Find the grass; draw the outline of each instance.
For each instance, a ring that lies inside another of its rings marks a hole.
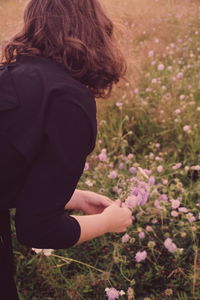
[[[116,34],[127,58],[129,67],[126,82],[122,81],[114,88],[112,96],[107,100],[97,99],[99,132],[95,150],[88,159],[89,170],[85,171],[79,183],[79,189],[89,189],[116,199],[120,198],[127,203],[127,197],[137,187],[142,196],[147,195],[147,199],[140,206],[130,205],[136,220],[133,226],[127,231],[128,237],[127,243],[122,241],[123,234],[108,234],[72,249],[54,251],[51,256],[37,255],[30,249],[19,244],[14,236],[14,244],[17,272],[17,281],[21,299],[49,300],[86,299],[106,300],[105,287],[113,287],[127,293],[119,299],[156,300],[200,300],[200,262],[199,241],[200,217],[199,213],[200,187],[200,87],[199,78],[200,56],[200,23],[198,1],[170,1],[124,0],[123,4],[118,0],[104,1],[104,5],[117,24],[119,30]],[[13,28],[20,27],[21,14],[25,1],[0,1],[0,17],[1,40],[12,36]],[[146,251],[148,257],[140,262],[136,261],[135,256],[138,251]],[[164,243],[170,237],[177,250],[170,252]],[[104,162],[99,159],[99,154],[106,148],[107,160]],[[185,208],[181,212],[180,207]]]

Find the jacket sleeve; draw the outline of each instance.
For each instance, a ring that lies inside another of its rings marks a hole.
[[[89,118],[80,106],[63,98],[52,102],[50,108],[48,109],[44,141],[39,154],[33,162],[23,188],[17,198],[15,223],[16,221],[16,227],[17,237],[20,242],[30,247],[58,249],[72,247],[78,240],[80,236],[80,226],[77,220],[69,215],[64,209],[65,204],[69,201],[77,185],[79,179],[83,172],[86,158],[90,151],[91,147],[91,136],[92,132]]]

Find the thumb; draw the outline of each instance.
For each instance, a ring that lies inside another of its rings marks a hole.
[[[115,201],[115,205],[116,204],[119,206],[121,206],[121,201],[122,200],[118,199]]]

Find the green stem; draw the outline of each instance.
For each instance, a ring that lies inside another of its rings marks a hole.
[[[197,274],[197,264],[198,252],[198,248],[196,245],[194,250],[195,250],[194,265],[194,269],[193,280],[192,293],[194,297],[195,295],[195,288],[197,276],[196,272]]]
[[[127,275],[124,275],[122,268],[122,264],[120,264],[120,267],[119,267],[121,275],[122,275],[124,279],[131,283],[133,281],[131,280],[130,279],[125,276]]]
[[[61,259],[63,261],[67,262],[71,261],[69,262],[74,262],[85,266],[87,267],[95,270],[102,273],[105,273],[105,271],[97,268],[93,266],[83,262],[70,258],[66,258],[55,254],[51,254],[52,257],[55,257]]]

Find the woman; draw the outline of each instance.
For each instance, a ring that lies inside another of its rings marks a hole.
[[[114,202],[108,198],[92,192],[77,190],[76,187],[79,179],[82,174],[87,156],[94,149],[97,131],[96,124],[96,108],[95,97],[104,97],[111,91],[112,85],[118,81],[125,71],[125,64],[113,40],[113,24],[108,18],[97,0],[30,0],[25,8],[23,29],[9,41],[3,50],[2,63],[0,73],[0,186],[1,232],[0,246],[1,256],[1,290],[7,291],[4,299],[18,299],[12,278],[8,248],[11,249],[8,208],[16,207],[15,225],[18,239],[21,243],[33,248],[68,248],[109,232],[123,232],[132,222],[130,210],[123,205],[118,200]],[[70,215],[68,209],[82,210],[86,215]]]

